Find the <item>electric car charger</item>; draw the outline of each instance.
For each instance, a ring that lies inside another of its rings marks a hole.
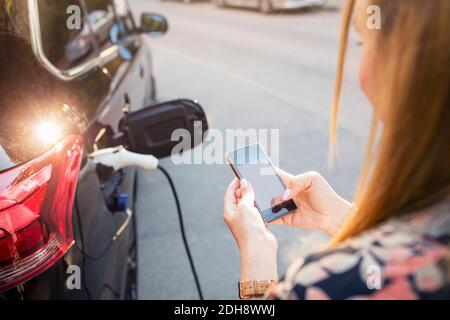
[[[97,151],[89,155],[90,161],[85,168],[80,174],[80,179],[84,179],[87,174],[92,171],[96,164],[105,165],[117,170],[130,166],[136,166],[148,170],[159,169],[168,181],[175,200],[182,239],[188,259],[200,300],[204,299],[203,294],[198,276],[187,239],[186,235],[184,222],[180,202],[175,186],[171,177],[167,170],[158,164],[158,159],[150,155],[141,155],[130,152],[122,147],[117,147]],[[89,256],[84,250],[84,243],[81,248],[77,243],[78,250],[87,258],[91,260],[97,260],[102,258],[114,241],[119,237],[122,232],[128,225],[131,219],[132,214],[130,210],[127,210],[128,217],[123,225],[115,234],[103,251],[97,257]],[[75,199],[75,210],[79,220],[80,214],[77,199]],[[89,298],[91,297],[88,288],[86,288]],[[134,203],[136,203],[137,195],[134,195]],[[82,229],[79,225],[81,236],[82,238]]]

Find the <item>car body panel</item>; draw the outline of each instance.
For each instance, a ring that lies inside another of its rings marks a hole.
[[[3,87],[0,91],[5,94],[1,97],[0,130],[0,172],[13,166],[31,160],[47,148],[36,141],[33,135],[33,126],[42,116],[51,117],[64,128],[64,134],[76,132],[84,134],[85,156],[96,148],[113,147],[115,143],[113,137],[126,110],[137,110],[152,102],[151,95],[152,75],[151,52],[135,29],[131,31],[117,43],[92,43],[98,50],[95,55],[101,55],[103,51],[115,45],[125,52],[94,69],[70,80],[58,77],[42,64],[43,57],[36,56],[32,35],[23,25],[29,26],[27,17],[28,11],[25,2],[18,1],[8,8],[4,0],[0,0],[0,7],[10,10],[14,14],[5,16],[6,9],[0,13],[0,58],[9,62],[0,72]],[[0,294],[0,298],[29,299],[123,299],[126,294],[126,288],[129,252],[135,243],[134,223],[127,223],[127,218],[133,213],[133,202],[135,169],[125,169],[118,172],[103,172],[93,171],[84,175],[78,182],[73,218],[75,245],[53,266],[38,276],[16,288]],[[128,210],[115,210],[106,204],[114,194],[106,194],[105,189],[128,194]],[[69,290],[66,284],[69,275],[66,268],[71,265],[80,267],[83,283],[80,289]],[[123,231],[118,237],[116,232],[123,227]],[[91,41],[103,41],[96,38]],[[84,160],[81,170],[85,168]]]

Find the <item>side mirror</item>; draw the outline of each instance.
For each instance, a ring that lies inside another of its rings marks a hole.
[[[165,34],[168,30],[168,22],[166,18],[162,15],[153,13],[143,13],[141,17],[141,23],[140,30],[141,32],[149,34],[151,36],[159,36]]]
[[[192,148],[202,143],[204,134],[208,129],[208,123],[203,108],[197,103],[193,101],[185,99],[181,99],[162,103],[145,108],[129,114],[120,122],[120,130],[125,134],[125,138],[128,144],[126,147],[131,151],[143,154],[151,154],[158,158],[162,158],[171,155],[173,149],[180,141],[172,141],[172,133],[178,129],[185,129],[190,135]]]

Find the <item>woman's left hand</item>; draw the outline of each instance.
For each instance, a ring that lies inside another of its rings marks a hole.
[[[261,216],[254,204],[255,198],[253,190],[250,184],[244,179],[240,180],[234,179],[227,189],[224,200],[224,221],[228,226],[234,237],[240,250],[241,264],[241,281],[252,280],[277,280],[277,274],[276,257],[278,245],[276,238],[268,229]]]

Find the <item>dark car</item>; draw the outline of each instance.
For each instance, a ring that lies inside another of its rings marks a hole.
[[[152,71],[152,56],[146,41],[146,35],[160,35],[167,31],[167,21],[159,14],[143,13],[140,28],[136,24],[125,0],[34,0],[22,1],[0,0],[0,299],[113,299],[136,298],[137,252],[135,203],[137,170],[132,167],[117,168],[101,163],[92,163],[92,153],[121,145],[135,152],[163,157],[168,155],[174,143],[170,137],[172,129],[188,127],[192,120],[206,121],[199,105],[189,100],[180,100],[157,104],[155,82]],[[110,13],[108,35],[98,34],[88,18],[94,12],[106,12]],[[85,43],[78,46],[69,44],[80,40],[81,33]]]
[[[73,61],[78,59],[82,57],[90,51],[92,43],[88,38],[92,31],[96,36],[98,42],[103,42],[107,40],[111,27],[114,22],[115,18],[114,13],[101,10],[97,10],[90,13],[89,14],[80,33],[66,45],[65,50],[65,55],[68,61]]]

